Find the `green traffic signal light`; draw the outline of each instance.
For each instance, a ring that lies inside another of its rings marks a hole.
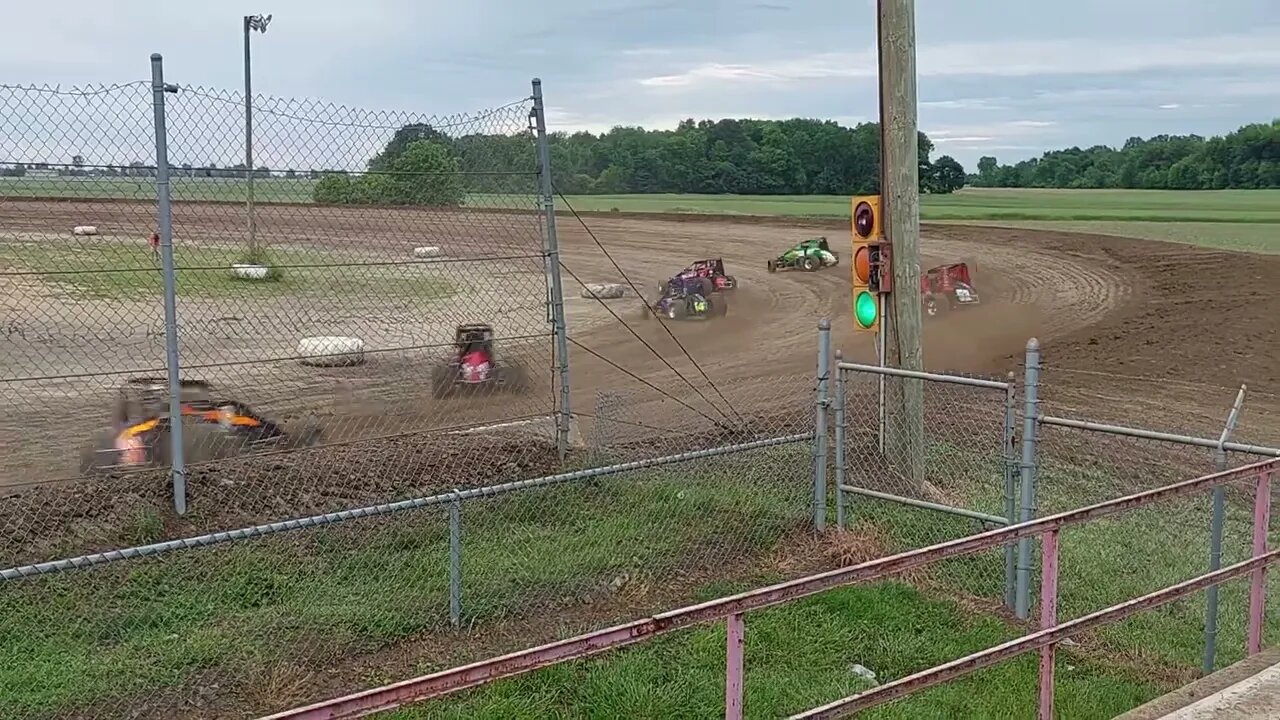
[[[854,305],[854,312],[855,320],[860,328],[866,329],[872,327],[876,322],[878,318],[878,303],[875,295],[865,290],[857,293]]]

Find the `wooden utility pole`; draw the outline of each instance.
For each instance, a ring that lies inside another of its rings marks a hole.
[[[887,365],[917,372],[923,369],[921,344],[922,320],[920,296],[919,209],[919,174],[914,0],[878,0],[877,17],[879,60],[881,155],[881,192],[886,236],[891,241],[893,287],[885,319],[889,321],[883,335]],[[900,463],[914,489],[922,490],[924,482],[923,380],[905,378],[892,383],[886,402],[886,452]]]

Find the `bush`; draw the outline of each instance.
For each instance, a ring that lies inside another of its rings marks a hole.
[[[407,144],[402,152],[381,162],[379,172],[360,176],[354,179],[344,174],[328,174],[315,184],[313,191],[314,202],[325,204],[367,204],[453,207],[462,206],[466,193],[459,171],[459,160],[447,146],[432,140],[419,140]]]

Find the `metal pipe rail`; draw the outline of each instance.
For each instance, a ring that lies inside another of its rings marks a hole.
[[[1160,432],[1046,415],[1036,418],[1040,424],[1095,432],[1139,439],[1144,439],[1218,450],[1251,454],[1267,457],[1280,457],[1280,448],[1254,445],[1169,433]]]
[[[1254,521],[1269,517],[1271,473],[1280,467],[1280,460],[1263,460],[1253,464],[1200,477],[1097,504],[854,565],[674,610],[617,626],[447,670],[273,714],[262,720],[331,719],[358,717],[433,698],[552,665],[640,642],[655,636],[717,620],[726,620],[729,628],[726,668],[726,718],[741,718],[743,683],[742,651],[732,645],[743,642],[741,615],[840,587],[883,578],[943,560],[996,548],[1012,541],[1048,534],[1056,548],[1057,532],[1064,527],[1243,480],[1258,479],[1258,507]],[[1166,591],[1176,598],[1176,592],[1190,593],[1239,574],[1252,572],[1256,593],[1251,593],[1250,648],[1254,647],[1262,616],[1261,571],[1275,557],[1265,551],[1265,521],[1260,536],[1255,526],[1254,557],[1250,561],[1227,568]],[[1049,647],[1073,630],[1046,632],[1048,628],[1027,641],[1026,650]],[[1056,550],[1052,572],[1044,572],[1044,582],[1052,583],[1052,596],[1056,603]],[[1048,619],[1054,623],[1054,607],[1049,607]],[[1153,602],[1146,597],[1129,603]],[[857,701],[858,696],[836,703]],[[999,647],[984,652],[998,654]]]
[[[580,481],[777,446],[802,442],[812,438],[812,433],[796,434],[677,454],[463,490],[458,490],[393,502],[287,520],[116,550],[8,568],[0,569],[0,582],[151,556],[197,547],[207,547],[244,539],[315,527],[326,526],[363,518],[388,515],[430,507],[442,507],[456,502],[478,498],[488,498],[528,489]]]
[[[1001,390],[1006,390],[1010,387],[1010,383],[955,375],[946,375],[920,371],[905,370],[897,368],[846,362],[838,362],[837,367],[841,370],[851,370],[870,374],[938,382],[949,384],[977,387]]]

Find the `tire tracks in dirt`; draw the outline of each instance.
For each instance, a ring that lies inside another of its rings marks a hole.
[[[723,218],[584,214],[582,218],[648,300],[659,282],[698,257],[722,256],[741,286],[728,294],[728,316],[707,322],[668,323],[670,334],[644,315],[641,297],[604,302],[709,399],[705,403],[596,301],[578,297],[580,285],[565,275],[566,308],[572,338],[715,418],[732,412],[719,397],[671,338],[674,334],[737,410],[745,412],[801,411],[807,401],[816,359],[816,323],[825,316],[834,324],[833,342],[852,361],[874,360],[871,337],[851,329],[848,222],[727,217]],[[1168,350],[1170,308],[1187,309],[1207,301],[1220,321],[1212,330],[1224,337],[1242,330],[1223,304],[1248,300],[1258,307],[1251,320],[1278,309],[1270,292],[1280,275],[1278,259],[1197,250],[1147,241],[1015,229],[924,225],[923,264],[972,261],[984,305],[926,323],[925,362],[932,369],[996,374],[1016,367],[1027,337],[1037,336],[1060,364],[1123,361],[1133,375],[1148,367],[1195,372],[1190,352]],[[454,264],[448,272],[470,289],[449,301],[419,305],[376,293],[352,303],[316,303],[295,299],[262,303],[249,336],[225,341],[240,359],[279,356],[303,330],[347,334],[352,312],[385,329],[381,346],[446,343],[456,322],[487,320],[539,338],[509,347],[538,377],[528,396],[435,400],[427,392],[429,369],[439,350],[380,353],[364,368],[314,370],[290,362],[254,363],[222,371],[220,384],[286,419],[310,413],[329,419],[338,438],[363,437],[383,431],[416,431],[551,411],[551,344],[543,310],[541,259]],[[409,209],[262,206],[259,221],[267,243],[295,248],[317,247],[362,261],[402,258],[416,245],[442,245],[455,260],[481,260],[497,253],[536,254],[540,246],[535,217],[473,211],[442,213]],[[135,207],[105,203],[46,203],[10,200],[0,213],[0,240],[22,240],[22,232],[70,227],[90,215],[98,226],[126,235],[152,221]],[[575,410],[590,414],[600,390],[630,393],[627,415],[637,422],[659,425],[683,408],[576,348],[571,351],[571,381]],[[82,397],[40,421],[35,397],[23,407],[22,426],[0,428],[5,438],[26,450],[54,432],[78,432],[102,397]],[[560,224],[563,263],[585,282],[622,281],[581,224],[566,214]],[[237,237],[243,226],[234,207],[184,204],[175,209],[181,239],[195,243]],[[843,261],[835,269],[768,273],[764,262],[800,239],[825,234]],[[1255,328],[1236,352],[1254,374],[1274,380],[1280,362],[1263,347],[1275,331]],[[54,352],[16,347],[16,351],[38,353],[12,363],[31,367],[88,366],[84,348]],[[192,353],[209,363],[227,355],[214,342],[191,335]],[[218,304],[183,298],[183,312],[202,319],[219,315]],[[1201,290],[1233,280],[1231,293],[1206,300]],[[1184,330],[1205,316],[1190,312],[1171,324]],[[57,308],[44,308],[33,317],[58,317]],[[140,322],[112,309],[117,323]],[[1174,369],[1169,357],[1181,358],[1187,367]]]

